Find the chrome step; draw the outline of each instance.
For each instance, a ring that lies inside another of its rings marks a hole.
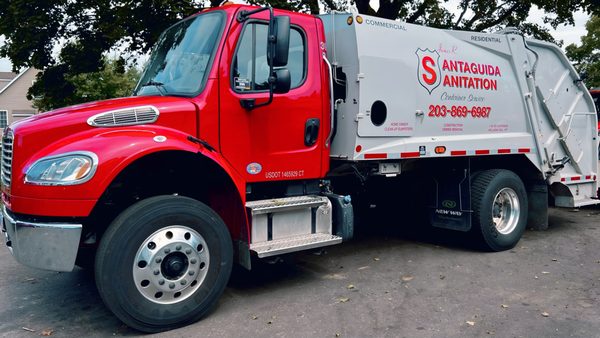
[[[317,207],[328,203],[327,197],[310,195],[308,196],[302,196],[273,199],[253,201],[246,203],[246,207],[251,209],[253,214],[262,214],[276,212],[282,212],[288,210]]]
[[[334,235],[321,233],[317,233],[313,234],[301,235],[274,240],[250,244],[250,250],[256,252],[259,258],[261,258],[283,254],[298,251],[310,249],[337,244],[342,243],[342,238]]]
[[[247,202],[246,206],[249,210],[252,226],[251,231],[250,250],[254,251],[262,258],[291,252],[341,243],[342,238],[332,234],[332,204],[326,196],[309,195]]]

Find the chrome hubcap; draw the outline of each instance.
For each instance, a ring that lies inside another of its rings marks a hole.
[[[510,188],[503,188],[495,196],[492,208],[492,219],[495,227],[498,232],[505,235],[511,233],[516,227],[518,223],[520,214],[520,206],[518,197],[515,191]]]
[[[137,251],[132,269],[134,281],[138,291],[147,299],[158,304],[172,304],[182,301],[192,295],[205,278],[209,267],[210,255],[204,238],[196,231],[186,226],[174,225],[162,229],[154,233],[145,240]]]

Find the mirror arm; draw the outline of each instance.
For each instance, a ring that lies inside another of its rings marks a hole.
[[[273,8],[269,6],[264,7],[260,8],[251,11],[245,10],[241,10],[243,11],[238,12],[237,18],[236,18],[238,22],[243,22],[249,18],[250,16],[263,11],[268,10],[269,10],[270,14],[270,21],[272,21],[273,17]]]

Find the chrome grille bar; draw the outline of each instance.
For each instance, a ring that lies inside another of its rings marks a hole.
[[[0,180],[3,186],[9,187],[11,183],[12,175],[12,169],[13,147],[13,134],[11,129],[7,129],[4,134],[2,138],[2,145],[1,162],[0,171],[1,169]]]

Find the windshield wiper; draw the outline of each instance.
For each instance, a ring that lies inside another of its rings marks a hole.
[[[164,83],[151,80],[141,85],[141,87],[153,86],[157,89],[161,96],[165,96],[167,93],[165,89],[164,88]]]

